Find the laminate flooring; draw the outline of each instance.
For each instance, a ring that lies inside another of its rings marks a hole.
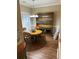
[[[27,54],[27,59],[57,59],[57,48],[58,48],[58,41],[57,40],[53,40],[52,37],[49,34],[46,34],[44,35],[45,36],[45,39],[44,40],[42,39],[40,41],[38,39],[37,42],[32,43],[32,46],[31,45],[27,52],[26,53]],[[43,40],[43,41],[42,40]],[[43,43],[42,43],[43,42]]]

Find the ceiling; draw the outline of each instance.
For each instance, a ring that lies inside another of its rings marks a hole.
[[[34,3],[35,7],[37,8],[38,7],[42,7],[55,5],[60,5],[61,3],[61,1],[59,0],[35,0]],[[31,0],[20,0],[20,4],[28,7],[32,7],[33,5],[33,1]]]

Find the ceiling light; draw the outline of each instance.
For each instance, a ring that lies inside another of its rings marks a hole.
[[[35,0],[31,0],[33,1],[33,14],[29,17],[33,17],[37,18],[38,16],[39,15],[35,14],[35,8],[34,4]]]

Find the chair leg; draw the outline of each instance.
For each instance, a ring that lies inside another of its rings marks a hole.
[[[27,55],[26,52],[27,54],[26,48],[25,46],[24,53],[24,59],[27,59]]]

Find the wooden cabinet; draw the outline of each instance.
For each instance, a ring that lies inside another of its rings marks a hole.
[[[39,13],[38,15],[39,17],[37,19],[37,24],[44,24],[49,25],[53,25],[54,15],[54,13],[52,12],[50,13]]]

